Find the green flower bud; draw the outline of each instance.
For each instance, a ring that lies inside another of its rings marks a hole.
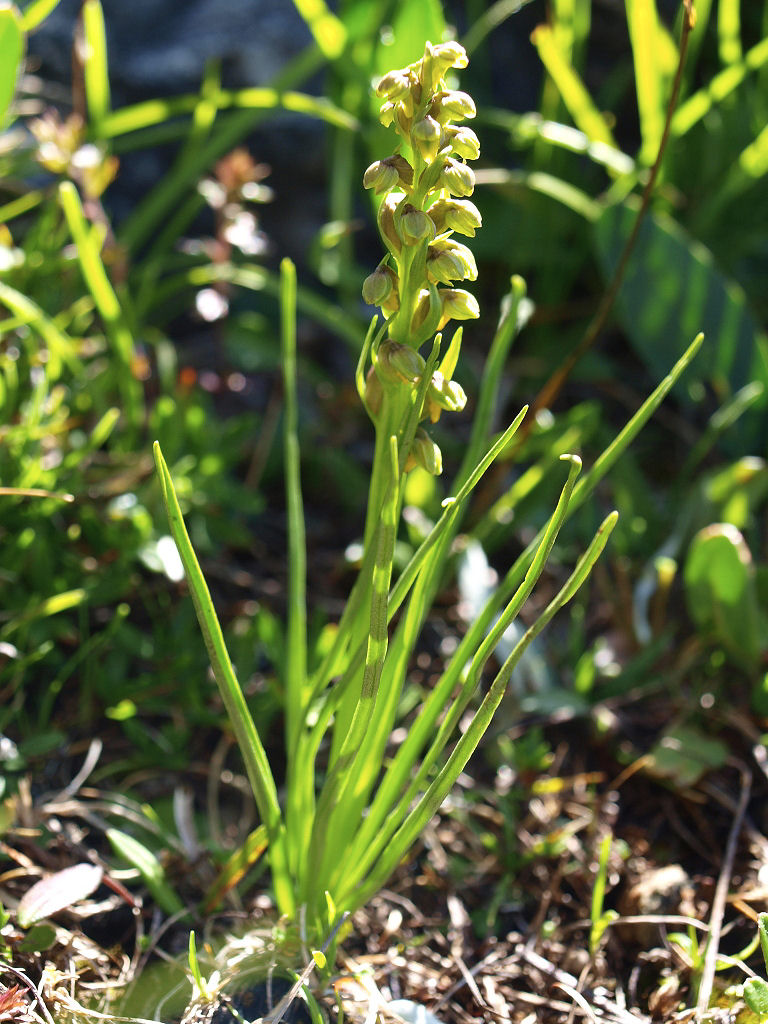
[[[442,373],[435,371],[432,376],[427,392],[426,401],[427,412],[432,423],[437,422],[443,410],[451,412],[461,411],[466,405],[466,394],[457,382],[445,379]]]
[[[465,159],[477,159],[480,153],[479,139],[473,130],[465,126],[454,126],[450,125],[445,128],[445,135],[454,154]]]
[[[425,368],[425,360],[418,352],[406,345],[389,340],[385,340],[380,346],[376,358],[377,371],[382,379],[395,383],[417,383],[421,378]]]
[[[380,160],[370,165],[366,170],[363,177],[363,184],[366,189],[373,189],[377,195],[386,192],[399,185],[399,175],[395,167],[383,160]]]
[[[427,264],[427,269],[433,280],[446,284],[450,284],[454,281],[468,279],[473,281],[477,279],[477,269],[473,254],[469,248],[451,239],[439,239],[431,246]]]
[[[473,171],[464,163],[449,157],[445,164],[438,180],[439,187],[447,189],[451,195],[461,197],[470,196],[474,192],[475,179]]]
[[[466,92],[458,91],[442,91],[436,95],[430,108],[430,114],[442,124],[455,120],[462,120],[468,118],[474,118],[476,114],[476,108],[473,100]]]
[[[462,289],[443,289],[441,294],[443,313],[438,329],[445,325],[449,319],[465,320],[478,318],[480,314],[479,305],[474,296]]]
[[[385,265],[380,265],[374,272],[365,279],[362,289],[362,297],[367,304],[383,306],[390,301],[393,291],[397,296],[398,282],[397,276],[391,268]]]
[[[426,238],[435,238],[435,226],[428,214],[420,210],[415,209],[412,205],[407,204],[400,218],[400,233],[404,242],[414,244]]]
[[[381,78],[376,88],[376,92],[379,97],[389,99],[396,98],[411,88],[412,84],[412,80],[407,69],[401,69],[389,72]]]
[[[414,437],[405,467],[406,472],[419,465],[432,475],[440,475],[442,471],[442,455],[439,447],[422,428],[419,428]]]
[[[413,180],[413,170],[405,158],[397,154],[383,160],[377,161],[369,166],[365,172],[363,182],[365,188],[374,190],[376,194],[387,192],[396,187],[410,187]]]
[[[426,116],[421,120],[415,123],[411,132],[412,142],[419,151],[424,160],[431,161],[437,153],[442,132],[440,125],[432,116]]]
[[[476,229],[482,227],[482,220],[479,210],[470,200],[442,199],[434,203],[427,212],[435,224],[438,234],[448,230],[454,230],[466,236],[474,237]]]

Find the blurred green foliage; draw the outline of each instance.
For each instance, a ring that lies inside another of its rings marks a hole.
[[[273,259],[260,254],[258,204],[269,197],[262,170],[247,150],[250,131],[284,108],[326,124],[326,219],[301,269],[298,307],[310,339],[301,369],[307,387],[299,429],[311,438],[332,437],[332,452],[305,445],[311,512],[339,579],[348,571],[333,519],[339,506],[354,524],[368,439],[350,400],[352,368],[366,325],[358,288],[369,267],[370,209],[360,197],[360,174],[382,146],[371,83],[385,70],[418,57],[426,40],[456,34],[471,53],[466,86],[478,99],[482,153],[475,197],[486,225],[476,238],[486,320],[468,338],[467,377],[480,373],[481,359],[471,353],[493,335],[493,311],[514,272],[528,278],[528,324],[505,364],[502,393],[511,405],[534,397],[578,343],[625,254],[665,128],[678,63],[684,9],[667,25],[651,0],[632,0],[608,10],[585,0],[553,0],[546,13],[536,4],[342,0],[334,11],[299,4],[314,41],[267,89],[227,90],[215,62],[204,70],[199,92],[113,109],[101,4],[85,0],[81,23],[88,40],[72,103],[52,112],[19,72],[28,35],[55,4],[38,1],[0,11],[0,261],[0,484],[0,561],[4,598],[0,621],[0,728],[29,739],[63,715],[88,735],[105,714],[122,724],[133,757],[151,762],[159,749],[183,766],[196,723],[221,721],[192,617],[175,598],[180,570],[161,528],[160,497],[151,475],[150,442],[160,438],[198,551],[222,567],[218,579],[232,649],[252,700],[269,716],[280,706],[272,666],[284,657],[276,571],[258,560],[284,543],[267,514],[265,496],[280,470],[274,438],[281,411]],[[723,656],[738,665],[759,704],[765,650],[735,641],[697,554],[711,524],[732,524],[751,553],[755,578],[741,594],[760,622],[765,614],[766,315],[768,4],[699,0],[660,174],[628,260],[608,328],[567,376],[562,399],[549,402],[476,503],[470,531],[492,560],[504,564],[545,520],[557,485],[554,467],[563,451],[580,451],[588,466],[701,328],[708,339],[667,412],[617,467],[598,500],[621,508],[614,560],[569,628],[566,648],[580,656],[575,683],[593,701],[630,684],[644,665],[675,674],[670,648],[693,630],[708,686]],[[109,221],[109,189],[134,150],[162,142],[174,154],[166,174],[118,225]],[[401,558],[419,541],[418,514],[434,520],[444,493],[438,484],[426,494],[413,487]],[[605,509],[583,507],[563,543],[576,547]],[[465,436],[439,438],[448,463],[458,464]],[[249,226],[245,248],[226,240],[235,216]],[[601,588],[612,596],[613,614],[589,617]],[[270,181],[276,204],[301,202]],[[183,679],[184,714],[171,705]],[[319,633],[327,614],[322,600],[313,626]]]

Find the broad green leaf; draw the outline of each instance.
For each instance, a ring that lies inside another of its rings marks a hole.
[[[743,990],[743,995],[746,1003],[750,1010],[759,1015],[768,1015],[768,983],[760,978],[754,977],[749,979],[744,983]]]
[[[730,755],[727,746],[719,740],[711,738],[695,727],[679,726],[669,730],[651,750],[649,770],[654,774],[668,779],[680,788],[686,788],[694,785],[707,771],[721,767]]]
[[[701,630],[717,639],[729,652],[734,659],[748,669],[756,670],[761,652],[759,610],[756,591],[755,574],[751,555],[739,530],[728,522],[707,526],[696,535],[689,549],[684,571],[686,601],[691,618]]]
[[[650,213],[644,218],[617,300],[617,312],[630,341],[654,378],[661,375],[675,353],[676,339],[702,330],[706,337],[694,372],[686,376],[686,388],[677,388],[680,397],[692,397],[705,381],[723,402],[753,380],[768,386],[768,342],[752,313],[742,290],[719,271],[711,254],[670,219]],[[606,282],[611,280],[635,221],[636,212],[628,203],[606,209],[595,225],[596,248]],[[729,433],[749,445],[761,437],[761,422],[766,403],[764,395]]]
[[[16,7],[4,1],[0,6],[0,131],[5,124],[8,112],[15,93],[16,84],[24,54],[25,42],[21,15]]]

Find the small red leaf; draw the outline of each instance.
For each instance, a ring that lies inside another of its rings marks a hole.
[[[86,862],[59,871],[36,883],[25,893],[19,903],[17,911],[17,922],[20,927],[25,928],[70,906],[93,893],[99,885],[102,879],[103,871],[101,867]]]

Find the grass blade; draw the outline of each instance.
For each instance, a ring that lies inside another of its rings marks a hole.
[[[18,12],[13,6],[8,5],[0,9],[0,130],[5,127],[6,118],[15,94],[17,79],[20,71],[25,48],[23,21]]]
[[[33,0],[25,6],[22,16],[22,27],[25,33],[29,33],[38,27],[58,5],[61,0]]]
[[[111,101],[108,68],[106,34],[103,10],[100,0],[85,0],[81,11],[84,51],[83,56],[84,84],[90,131],[96,139],[102,138],[101,127],[111,108]]]
[[[133,372],[134,347],[132,334],[128,326],[115,291],[110,282],[101,258],[99,237],[86,220],[77,190],[72,182],[66,181],[59,185],[59,198],[71,235],[75,244],[83,277],[105,325],[106,332],[111,341],[119,366],[119,382],[129,423],[134,427],[138,425],[141,414],[141,387]]]
[[[292,872],[298,877],[305,858],[314,811],[315,795],[314,767],[311,763],[304,772],[299,772],[297,754],[308,701],[307,679],[306,536],[300,476],[296,351],[296,309],[297,287],[295,265],[288,259],[282,259],[280,270],[280,302],[284,411],[283,437],[288,546],[288,583],[285,663],[283,668],[285,696],[284,707],[287,757],[286,824],[289,860]]]
[[[742,59],[740,12],[740,0],[719,0],[718,7],[718,45],[720,60],[725,67],[729,67]]]
[[[327,6],[324,0],[293,0],[296,8],[309,29],[319,49],[328,60],[333,60],[340,56],[346,44],[347,38],[347,32],[343,23]]]
[[[682,103],[673,116],[671,123],[671,133],[677,137],[683,135],[704,117],[718,103],[723,101],[737,89],[750,73],[764,68],[768,61],[768,36],[756,44],[745,53],[744,59],[727,67],[712,78],[708,84],[700,89]]]
[[[566,55],[554,30],[549,25],[540,25],[534,31],[531,38],[548,73],[554,82],[576,126],[584,132],[590,140],[601,142],[614,149],[618,149],[605,119],[594,103],[583,82]]]
[[[187,532],[170,473],[163,457],[159,443],[155,442],[153,450],[170,529],[184,567],[196,613],[218,687],[241,752],[259,812],[268,834],[270,859],[276,895],[281,912],[291,914],[296,910],[287,870],[284,829],[275,783],[267,757],[233,668],[209,591]]]

